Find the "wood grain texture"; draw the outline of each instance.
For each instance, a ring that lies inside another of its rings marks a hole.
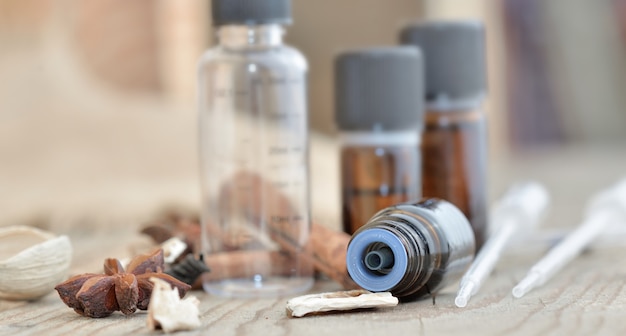
[[[217,298],[201,292],[191,292],[201,300],[201,328],[182,335],[317,335],[336,334],[383,335],[389,334],[406,335],[626,335],[626,260],[622,259],[626,250],[622,238],[599,241],[545,285],[532,291],[520,299],[513,299],[510,290],[525,274],[529,267],[547,251],[550,241],[534,240],[512,247],[498,264],[493,274],[464,310],[453,304],[456,287],[449,287],[437,296],[434,305],[430,299],[401,304],[395,308],[313,316],[297,319],[288,317],[285,310],[287,298],[275,299],[245,300]],[[491,194],[498,195],[513,181],[523,178],[535,178],[547,184],[553,198],[552,210],[543,225],[549,229],[569,230],[576,225],[583,212],[583,205],[590,194],[610,184],[626,170],[626,148],[588,148],[578,146],[498,158],[492,161]],[[0,335],[54,335],[77,334],[101,335],[122,334],[148,334],[145,311],[127,317],[117,313],[105,319],[89,319],[76,314],[62,303],[55,292],[38,301],[29,303],[0,301]],[[85,220],[65,229],[73,242],[75,252],[72,273],[100,272],[103,258],[129,256],[140,222],[114,223],[105,218]],[[338,285],[329,281],[318,281],[311,293],[341,289]],[[321,166],[314,174],[330,176],[325,182],[331,187],[336,179],[331,166]],[[327,156],[335,147],[323,145],[316,154]],[[333,198],[328,196],[324,207],[332,212]],[[330,226],[339,227],[339,221],[329,221]]]
[[[623,258],[626,248],[621,237],[614,237],[611,243],[599,241],[544,286],[534,290],[521,299],[513,299],[510,290],[525,274],[529,267],[547,251],[548,244],[536,239],[513,247],[498,264],[494,273],[465,309],[456,308],[453,303],[456,287],[448,288],[438,295],[434,305],[430,299],[400,305],[392,309],[312,316],[299,319],[289,318],[285,310],[286,299],[241,300],[217,298],[201,292],[191,293],[201,300],[202,328],[182,335],[324,335],[329,334],[390,335],[510,335],[626,335],[626,262]],[[502,156],[492,160],[490,180],[491,195],[499,195],[513,181],[525,178],[534,178],[545,183],[553,196],[553,207],[543,226],[549,229],[569,230],[576,225],[582,215],[586,199],[594,192],[612,183],[626,171],[626,147],[577,147],[549,149],[533,153],[522,153],[509,157]],[[0,335],[54,335],[77,334],[101,335],[122,334],[148,334],[145,312],[126,317],[118,313],[104,319],[92,319],[81,317],[65,306],[53,292],[41,300],[33,303],[0,301]],[[75,252],[71,272],[76,273],[101,271],[103,258],[128,256],[141,222],[114,222],[110,217],[100,216],[71,222],[62,227],[72,240]],[[319,165],[313,176],[326,176],[324,187],[317,185],[314,192],[321,196],[336,184],[337,176],[330,165]],[[329,281],[319,281],[311,293],[341,289],[338,285]],[[321,207],[328,211],[322,215],[335,214],[336,199],[327,194]],[[318,150],[314,154],[328,159],[335,148],[330,143],[322,146],[317,143]],[[323,223],[338,229],[339,221],[330,220]]]
[[[536,244],[524,253],[507,254],[498,265],[493,275],[465,309],[457,308],[453,303],[456,287],[450,287],[437,296],[434,305],[431,299],[401,304],[395,308],[320,315],[296,319],[288,317],[284,307],[288,298],[247,300],[218,298],[200,291],[190,293],[199,297],[202,327],[196,331],[180,333],[186,335],[309,335],[346,334],[357,332],[361,335],[407,334],[418,335],[444,334],[471,335],[590,335],[622,335],[626,333],[624,314],[626,310],[626,263],[623,258],[624,248],[616,245],[602,247],[595,246],[577,259],[543,287],[536,289],[520,299],[514,299],[509,292],[525,273],[527,268],[544,253],[546,246]],[[0,335],[55,335],[78,334],[100,335],[123,334],[149,334],[146,324],[147,313],[141,312],[128,316],[117,313],[104,319],[92,319],[79,316],[61,302],[55,292],[40,300],[33,302],[20,302],[0,301]],[[89,244],[77,244],[85,271],[94,270],[95,264],[88,262],[90,252],[94,260],[101,253],[88,251],[106,251],[106,245],[120,237],[112,231],[100,236],[97,242],[103,249],[94,249],[94,240]],[[329,281],[318,281],[311,292],[338,291],[340,286]],[[82,238],[74,235],[74,240]]]

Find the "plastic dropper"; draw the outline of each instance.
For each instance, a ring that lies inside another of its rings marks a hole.
[[[523,228],[528,231],[538,224],[549,203],[548,191],[540,184],[536,182],[525,182],[513,185],[494,206],[492,213],[491,222],[497,225],[497,229],[490,237],[477,255],[469,269],[461,280],[455,303],[459,307],[465,307],[471,296],[477,293],[485,279],[489,276],[500,256],[502,251],[513,235]]]
[[[574,259],[587,245],[609,227],[610,224],[622,223],[626,223],[626,179],[624,179],[613,186],[606,190],[601,192],[591,199],[587,211],[586,218],[578,228],[567,236],[561,243],[550,250],[548,254],[531,268],[527,275],[518,285],[513,288],[512,293],[514,297],[520,298],[534,288],[542,285],[548,280],[570,261]]]

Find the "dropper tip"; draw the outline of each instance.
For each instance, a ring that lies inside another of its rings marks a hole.
[[[460,295],[456,297],[454,302],[457,307],[462,308],[466,307],[468,302],[468,298]]]
[[[538,285],[540,279],[540,275],[536,272],[531,272],[514,287],[512,291],[512,295],[516,298],[521,298],[527,293]]]
[[[470,281],[463,283],[460,288],[455,299],[455,305],[460,308],[466,307],[469,300],[475,287],[475,283],[471,281]]]
[[[525,290],[518,285],[519,286],[515,286],[512,290],[512,294],[515,298],[519,298],[523,297],[526,293],[526,290]]]

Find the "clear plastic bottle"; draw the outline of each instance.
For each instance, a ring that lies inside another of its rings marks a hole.
[[[343,222],[344,231],[351,235],[379,210],[395,204],[417,199],[421,196],[421,185],[420,181],[421,161],[419,146],[423,121],[423,94],[415,94],[423,89],[423,66],[421,54],[416,47],[378,47],[345,52],[335,59],[335,82],[336,120],[340,130]]]
[[[427,198],[415,203],[403,203],[381,210],[353,235],[347,250],[347,266],[349,274],[356,283],[365,289],[376,292],[387,291],[405,301],[419,298],[429,294],[434,295],[441,289],[460,278],[473,260],[475,249],[475,241],[470,224],[467,219],[457,207],[446,201],[433,198]]]
[[[222,296],[251,297],[287,295],[307,290],[312,284],[312,265],[302,260],[301,254],[308,239],[310,228],[308,170],[308,129],[306,101],[306,82],[307,62],[300,52],[283,44],[283,25],[291,22],[291,4],[289,0],[212,0],[213,21],[217,28],[218,45],[204,53],[199,63],[199,106],[201,174],[203,198],[202,218],[203,228],[203,251],[208,254],[213,254],[230,267],[214,267],[204,281],[204,287],[208,292]],[[282,197],[268,197],[269,193]]]
[[[445,199],[459,207],[469,219],[475,235],[478,249],[484,244],[487,234],[487,139],[485,115],[481,108],[482,103],[486,95],[485,34],[483,24],[476,21],[433,21],[411,25],[402,30],[400,38],[403,44],[419,46],[424,55],[426,82],[426,101],[425,124],[422,141],[423,162],[422,173],[423,196],[428,197],[437,197]]]

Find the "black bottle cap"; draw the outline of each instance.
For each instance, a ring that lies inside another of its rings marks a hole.
[[[421,128],[423,116],[423,65],[421,53],[418,48],[406,46],[399,47],[378,47],[342,53],[335,58],[335,108],[336,122],[341,130],[417,130]]]
[[[257,24],[270,23],[291,24],[291,0],[212,0],[212,12],[213,24],[217,26],[227,24]]]
[[[424,54],[426,89],[426,101],[434,101],[440,99],[455,101],[475,100],[483,97],[486,93],[485,37],[484,27],[479,21],[451,21],[449,22],[427,22],[411,25],[403,29],[400,36],[401,43],[419,47]]]

